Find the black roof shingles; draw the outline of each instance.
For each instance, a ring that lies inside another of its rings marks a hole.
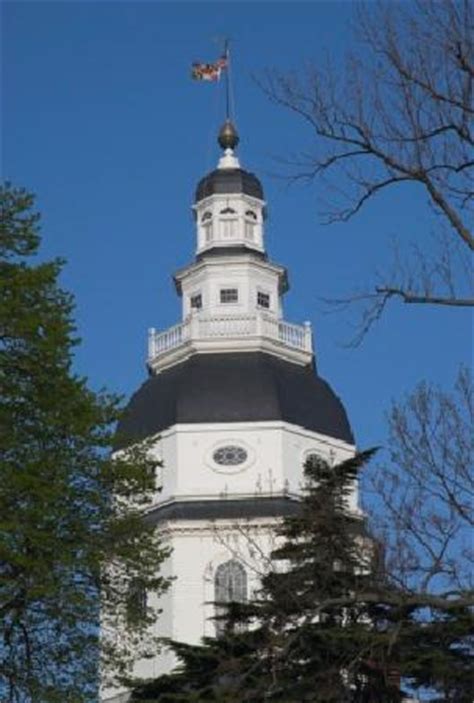
[[[131,399],[117,430],[117,448],[148,437],[176,424],[246,422],[281,420],[353,444],[354,440],[344,407],[329,385],[315,373],[311,366],[301,366],[262,352],[195,354],[185,361],[149,378]]]
[[[263,189],[259,180],[254,174],[239,168],[234,168],[230,169],[216,169],[205,176],[198,183],[195,194],[195,201],[197,202],[215,194],[220,194],[243,193],[262,200],[264,199]]]

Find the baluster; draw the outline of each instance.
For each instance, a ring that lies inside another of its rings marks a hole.
[[[304,348],[308,351],[312,351],[312,335],[311,322],[305,320],[304,325]]]
[[[151,327],[148,331],[148,358],[151,359],[156,355],[155,346],[155,328]]]

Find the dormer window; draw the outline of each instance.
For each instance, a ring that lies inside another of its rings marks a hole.
[[[220,302],[224,304],[234,303],[238,303],[238,289],[234,288],[226,288],[220,290]]]

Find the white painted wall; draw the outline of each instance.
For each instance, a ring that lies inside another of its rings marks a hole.
[[[269,555],[276,545],[274,530],[277,521],[273,519],[249,520],[189,521],[181,520],[163,524],[161,528],[173,549],[172,556],[167,560],[166,571],[177,576],[170,589],[156,604],[164,611],[157,625],[157,632],[162,636],[190,643],[199,643],[203,636],[215,636],[215,624],[212,618],[214,611],[214,577],[217,566],[233,558],[238,559],[246,570],[248,582],[248,597],[251,598],[258,586],[262,574],[268,567],[269,562],[262,555]],[[174,656],[170,651],[163,650],[156,658],[137,662],[135,674],[144,678],[151,678],[169,672],[176,663]]]
[[[282,422],[263,422],[259,423],[232,423],[188,425],[177,425],[164,433],[155,448],[156,453],[165,463],[163,490],[157,497],[156,506],[180,500],[241,498],[245,496],[281,496],[289,493],[300,494],[303,481],[303,464],[308,454],[314,452],[333,463],[349,458],[356,450],[352,445]],[[274,530],[280,520],[268,518],[249,519],[244,514],[240,519],[198,520],[176,520],[161,524],[160,528],[173,550],[164,572],[176,577],[169,592],[156,604],[164,611],[157,625],[157,632],[162,636],[190,643],[198,643],[203,636],[215,636],[215,625],[213,621],[214,579],[216,568],[228,559],[237,558],[247,571],[249,599],[258,587],[261,576],[269,567],[269,555],[278,543]],[[237,470],[223,471],[212,462],[212,449],[224,443],[235,443],[248,449],[249,460]],[[146,678],[158,676],[169,671],[176,663],[171,652],[163,651],[155,659],[137,662],[136,675]],[[358,513],[356,485],[349,506]]]
[[[179,272],[177,276],[181,284],[182,296],[182,312],[183,320],[187,318],[193,311],[190,304],[191,297],[199,293],[202,297],[202,313],[206,315],[247,314],[260,309],[257,304],[257,296],[258,290],[270,296],[270,308],[265,311],[278,317],[282,318],[282,305],[280,292],[281,282],[284,272],[284,268],[268,262],[256,260],[244,253],[233,257],[221,256],[211,259],[206,259],[193,264]],[[238,303],[220,303],[220,290],[226,288],[236,288],[238,292]]]
[[[177,501],[224,500],[253,497],[300,495],[303,481],[303,464],[308,454],[315,452],[333,464],[350,457],[355,451],[354,446],[282,421],[178,424],[163,432],[154,445],[154,453],[164,464],[157,474],[157,490],[153,509]],[[248,519],[243,515],[238,519],[226,520],[172,521],[160,524],[160,529],[174,551],[164,567],[164,573],[175,577],[170,591],[155,603],[163,612],[156,626],[158,635],[197,644],[204,635],[212,636],[216,631],[213,621],[214,577],[217,566],[233,557],[240,560],[247,572],[249,598],[258,586],[260,575],[268,566],[268,557],[275,546],[274,529],[277,519]],[[171,670],[176,662],[170,652],[162,651],[154,658],[136,662],[135,674],[141,678],[156,677]],[[226,445],[236,445],[245,449],[248,458],[241,464],[228,467],[216,464],[212,456],[216,449]],[[355,485],[349,506],[357,511],[357,489]]]
[[[282,421],[263,421],[261,422],[203,423],[176,425],[162,433],[155,446],[156,455],[164,464],[161,492],[156,495],[156,505],[178,500],[229,498],[293,494],[300,494],[303,477],[303,464],[308,453],[315,452],[330,462],[338,462],[354,454],[354,447],[342,441],[319,434]],[[235,445],[243,447],[247,453],[247,460],[241,465],[230,467],[220,466],[213,461],[212,454],[218,448],[225,445]],[[352,503],[354,508],[358,502],[356,490]]]

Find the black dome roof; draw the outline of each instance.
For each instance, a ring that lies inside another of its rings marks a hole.
[[[315,374],[311,366],[300,366],[262,352],[246,353],[196,354],[183,362],[148,379],[132,397],[117,431],[117,447],[151,436],[177,423],[236,422],[249,421],[282,420],[349,443],[354,443],[352,432],[342,403],[326,382]]]
[[[216,169],[205,176],[200,180],[197,186],[195,196],[195,201],[197,202],[214,194],[244,193],[253,197],[264,200],[263,188],[259,180],[254,174],[239,168],[224,168],[222,169]]]

